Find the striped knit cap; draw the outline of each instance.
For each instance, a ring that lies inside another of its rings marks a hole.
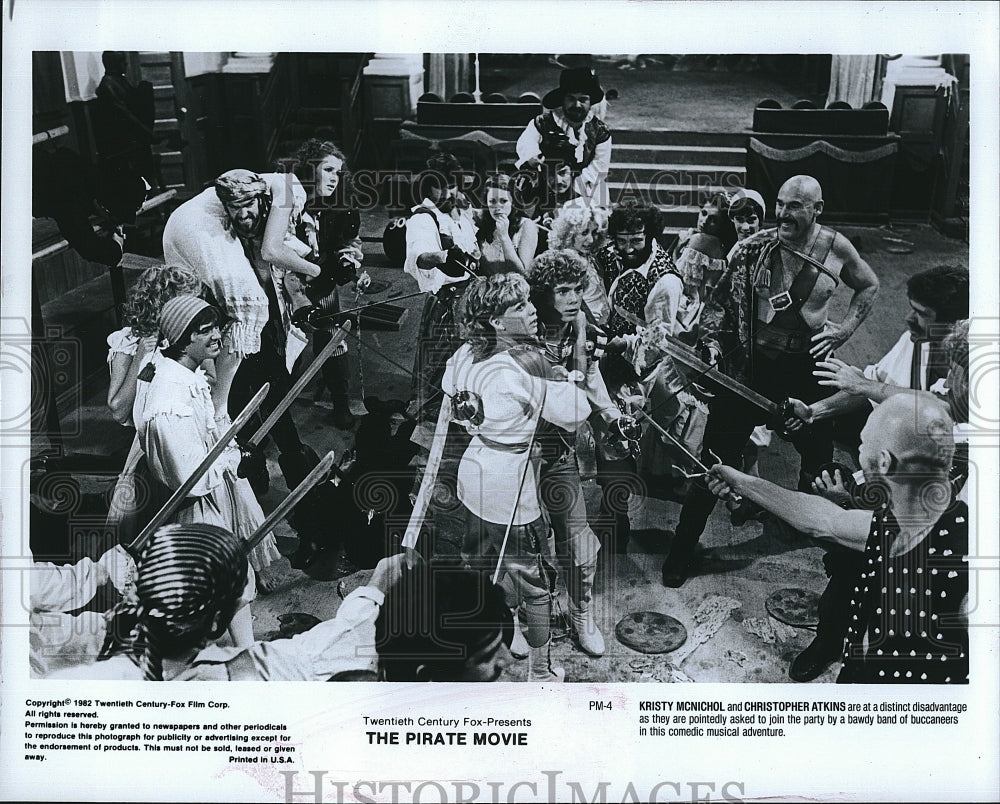
[[[161,309],[159,317],[159,326],[162,336],[167,340],[168,344],[173,344],[179,341],[195,316],[210,305],[201,298],[191,295],[179,295],[167,301]]]
[[[206,638],[216,615],[229,613],[239,600],[247,579],[247,558],[243,540],[222,527],[200,523],[168,525],[158,530],[138,562],[136,589],[138,604],[135,614],[137,621],[135,646],[139,665],[148,680],[162,680],[162,657],[164,648],[169,651],[172,643],[195,644]]]

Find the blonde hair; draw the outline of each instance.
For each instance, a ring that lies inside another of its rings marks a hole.
[[[601,246],[606,238],[610,211],[604,206],[573,206],[560,208],[552,222],[548,242],[549,249],[571,249],[579,251],[577,244],[581,236],[590,228],[594,228],[594,243],[588,248],[591,253],[596,252]]]
[[[200,276],[188,268],[177,266],[154,266],[143,272],[129,292],[123,311],[123,321],[132,328],[133,334],[139,337],[144,337],[157,333],[160,312],[165,303],[171,299],[181,295],[200,296],[203,288]]]
[[[489,319],[502,314],[515,305],[529,300],[530,287],[524,276],[517,272],[498,274],[475,281],[468,287],[459,303],[456,317],[461,338],[469,345],[478,360],[490,355],[496,348],[496,332]]]

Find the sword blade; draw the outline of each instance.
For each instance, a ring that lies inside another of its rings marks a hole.
[[[699,372],[699,379],[704,378],[748,401],[773,416],[779,415],[782,407],[768,398],[751,389],[704,361],[686,344],[670,335],[663,333],[661,338],[654,344],[657,349],[683,365]],[[616,304],[613,309],[619,316],[636,326],[645,329],[650,328],[646,322]]]
[[[727,375],[699,358],[684,344],[675,340],[668,334],[658,345],[673,359],[687,367],[701,372],[700,376],[737,395],[773,416],[778,415],[781,409],[780,405]]]
[[[314,359],[252,437],[248,443],[252,446],[257,448],[269,431],[300,394],[305,387],[319,371],[324,363],[342,343],[347,333],[351,328],[351,322],[347,321],[333,333],[329,342]]]
[[[134,556],[138,556],[156,530],[170,518],[204,474],[234,438],[263,402],[269,390],[269,384],[265,383],[258,391],[225,432],[213,446],[188,478],[170,497],[164,505],[153,517],[132,543],[125,549]]]
[[[248,553],[261,542],[272,529],[277,522],[285,518],[291,510],[329,471],[334,461],[335,455],[331,450],[288,496],[279,504],[246,541],[244,550]]]
[[[640,409],[635,411],[635,415],[646,421],[663,436],[669,440],[697,467],[706,474],[709,470],[707,466],[692,453],[677,439],[648,415]]]

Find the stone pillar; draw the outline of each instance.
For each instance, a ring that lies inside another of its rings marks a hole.
[[[417,99],[424,91],[424,74],[422,54],[388,54],[376,53],[364,69],[364,79],[368,94],[369,112],[375,120],[393,120],[400,122],[415,115]]]
[[[428,82],[427,91],[437,93],[446,103],[456,92],[473,92],[474,88],[471,78],[471,58],[469,54],[463,53],[455,53],[441,54],[429,53],[427,77]]]

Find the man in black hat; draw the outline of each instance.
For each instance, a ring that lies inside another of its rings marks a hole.
[[[527,125],[517,142],[518,168],[533,168],[545,160],[543,154],[555,151],[565,151],[575,172],[580,174],[579,182],[581,194],[593,197],[596,189],[606,177],[609,168],[612,148],[611,132],[596,113],[596,107],[605,97],[595,71],[590,68],[573,68],[562,70],[559,87],[545,94],[542,102],[547,111],[538,116]]]

